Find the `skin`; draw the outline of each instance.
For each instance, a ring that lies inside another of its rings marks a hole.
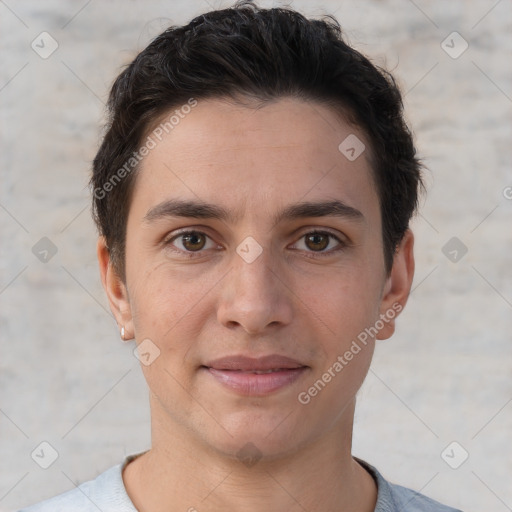
[[[224,510],[350,511],[373,512],[378,494],[372,476],[350,456],[356,395],[368,371],[376,342],[374,338],[305,406],[296,398],[325,373],[361,333],[395,305],[405,306],[414,274],[413,236],[409,229],[397,250],[390,274],[385,271],[379,203],[370,165],[370,146],[364,134],[323,105],[286,97],[257,109],[218,99],[203,100],[145,157],[137,179],[127,223],[126,256],[126,283],[119,278],[111,264],[103,237],[98,240],[98,256],[103,284],[117,322],[138,344],[149,337],[161,353],[149,366],[141,365],[150,390],[152,448],[127,466],[122,476],[129,495],[139,511],[185,511],[193,507],[200,512]],[[242,396],[223,386],[200,366],[216,358],[239,353],[255,357],[275,353],[291,357],[309,367],[293,384],[265,396]],[[149,222],[144,217],[157,205],[174,198],[205,201],[225,208],[237,216],[228,220],[164,216]],[[291,203],[329,201],[336,199],[362,212],[361,218],[330,216],[299,218],[275,223],[273,216]],[[355,161],[349,161],[337,147],[350,134],[355,134],[368,148]],[[262,248],[261,254],[249,264],[235,250],[250,235]],[[250,442],[261,458],[252,466],[244,464],[236,454]],[[208,236],[189,242],[182,237],[173,238],[179,228],[192,228]],[[384,324],[375,339],[386,339],[394,333],[394,319]],[[315,230],[327,230],[339,238],[321,237],[312,243],[305,235]]]

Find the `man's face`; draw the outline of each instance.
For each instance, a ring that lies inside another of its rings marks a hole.
[[[127,223],[125,301],[118,322],[129,327],[151,363],[141,365],[152,394],[152,414],[162,431],[180,431],[224,453],[235,454],[249,442],[267,456],[284,454],[351,426],[354,398],[368,371],[376,339],[360,335],[392,307],[394,287],[385,271],[379,202],[366,151],[353,161],[337,148],[351,134],[370,147],[364,133],[344,122],[325,106],[285,98],[257,110],[218,100],[201,100],[145,158],[136,182]],[[199,216],[192,207],[176,209],[176,201],[213,205]],[[394,327],[391,319],[376,337],[389,337]],[[321,205],[317,208],[296,208],[304,203]],[[211,213],[226,213],[225,219]],[[343,355],[352,350],[350,361]]]

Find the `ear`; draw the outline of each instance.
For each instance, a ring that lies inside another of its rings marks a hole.
[[[411,288],[414,275],[414,269],[415,265],[413,252],[414,238],[412,231],[408,228],[405,234],[395,253],[392,268],[383,288],[381,303],[379,310],[381,319],[384,326],[375,337],[382,340],[390,338],[393,334],[395,330],[395,320],[405,306],[410,293]]]
[[[98,240],[97,245],[97,255],[102,283],[108,298],[110,308],[119,326],[119,332],[123,326],[125,333],[124,340],[128,340],[134,338],[133,321],[126,285],[118,275],[112,264],[110,256],[110,252],[106,244],[105,238],[101,236]]]

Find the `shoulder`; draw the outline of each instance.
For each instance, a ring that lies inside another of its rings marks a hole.
[[[409,512],[461,512],[460,510],[450,507],[411,489],[399,485],[388,483],[391,490],[391,494],[396,504],[398,510],[406,510]]]
[[[437,501],[411,489],[390,482],[385,479],[377,469],[361,459],[354,457],[373,477],[376,482],[378,490],[377,502],[376,507],[374,512],[401,512],[405,511],[410,512],[462,512],[460,510],[444,505]]]
[[[83,483],[76,488],[59,495],[23,509],[18,512],[67,512],[71,511],[78,512],[98,512],[99,509],[103,512],[137,512],[127,494],[122,479],[122,468],[125,464],[120,464],[107,470],[94,479]]]

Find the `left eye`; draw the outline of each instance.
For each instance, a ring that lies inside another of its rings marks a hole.
[[[328,232],[314,231],[303,235],[300,240],[305,248],[301,247],[295,247],[302,250],[309,250],[312,252],[331,252],[326,250],[326,248],[329,247],[331,240],[335,240],[339,247],[332,250],[336,250],[342,248],[343,244],[338,237]],[[299,241],[296,245],[300,245]]]

